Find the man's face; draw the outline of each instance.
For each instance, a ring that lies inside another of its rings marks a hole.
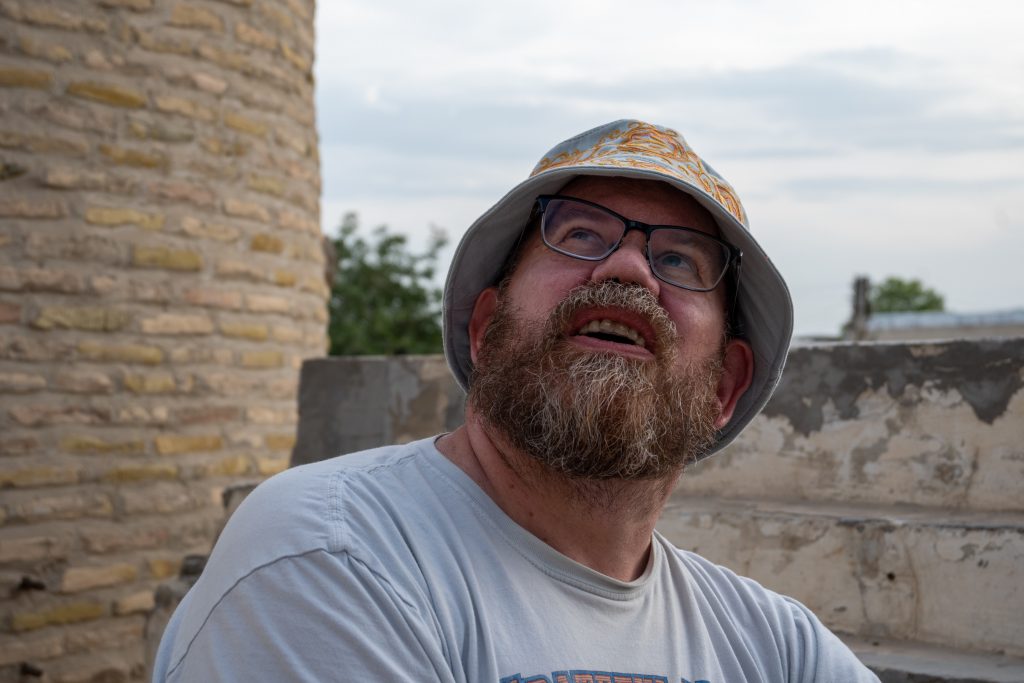
[[[576,478],[649,478],[669,474],[708,446],[722,418],[719,385],[722,374],[725,320],[723,287],[706,293],[684,290],[655,279],[647,262],[644,235],[631,231],[617,251],[601,262],[581,261],[547,249],[537,233],[529,236],[513,273],[499,291],[483,295],[473,316],[481,339],[474,343],[476,367],[469,398],[475,409],[513,444],[548,466]],[[692,199],[660,183],[624,179],[582,178],[564,187],[561,194],[595,202],[630,218],[651,224],[686,226],[717,234],[712,217]],[[643,336],[643,346],[623,340],[624,326],[630,337]]]

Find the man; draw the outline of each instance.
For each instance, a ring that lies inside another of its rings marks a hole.
[[[202,575],[169,624],[157,661],[156,681],[445,681],[511,683],[672,681],[878,681],[806,608],[670,544],[654,531],[655,522],[684,466],[723,447],[758,413],[778,381],[791,335],[792,307],[784,282],[747,230],[745,215],[731,188],[672,130],[634,121],[618,121],[584,133],[552,149],[531,175],[471,227],[458,248],[446,285],[444,332],[448,363],[468,394],[465,426],[439,438],[337,458],[286,472],[259,487],[233,516]]]

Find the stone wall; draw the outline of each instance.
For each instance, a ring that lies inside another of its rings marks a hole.
[[[123,681],[143,676],[143,634],[157,584],[177,574],[184,554],[206,553],[223,515],[220,492],[232,482],[260,479],[284,468],[294,440],[296,384],[302,359],[325,352],[325,290],[318,210],[319,178],[312,81],[314,0],[0,0],[0,433],[0,680]]]
[[[799,347],[791,351],[781,385],[765,409],[729,448],[686,471],[658,527],[670,540],[806,603],[888,681],[1010,681],[1024,677],[1024,439],[1024,338],[908,344],[846,344]],[[440,357],[385,359],[319,359],[305,362],[302,377],[299,435],[292,461],[305,462],[395,441],[409,440],[452,429],[459,421],[457,390]]]

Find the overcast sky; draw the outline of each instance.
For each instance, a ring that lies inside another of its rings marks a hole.
[[[753,232],[788,280],[796,305],[796,334],[833,334],[849,316],[851,283],[855,275],[917,277],[944,294],[949,311],[975,312],[1024,308],[1024,27],[1024,4],[1018,0],[929,1],[717,0],[711,4],[673,0],[520,0],[504,3],[446,0],[324,0],[318,3],[316,80],[323,183],[322,224],[331,233],[347,210],[358,212],[365,229],[384,222],[423,245],[430,225],[442,226],[455,243],[473,220],[528,174],[538,159],[555,143],[598,124],[621,118],[638,118],[673,127],[738,190],[750,217]]]

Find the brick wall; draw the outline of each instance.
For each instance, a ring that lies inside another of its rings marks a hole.
[[[157,584],[176,574],[185,553],[206,553],[222,517],[221,490],[241,480],[257,480],[285,468],[294,438],[297,373],[303,358],[324,353],[325,296],[318,213],[319,173],[313,101],[313,0],[0,0],[0,598],[0,680],[115,681],[140,679],[144,668],[143,632]]]

